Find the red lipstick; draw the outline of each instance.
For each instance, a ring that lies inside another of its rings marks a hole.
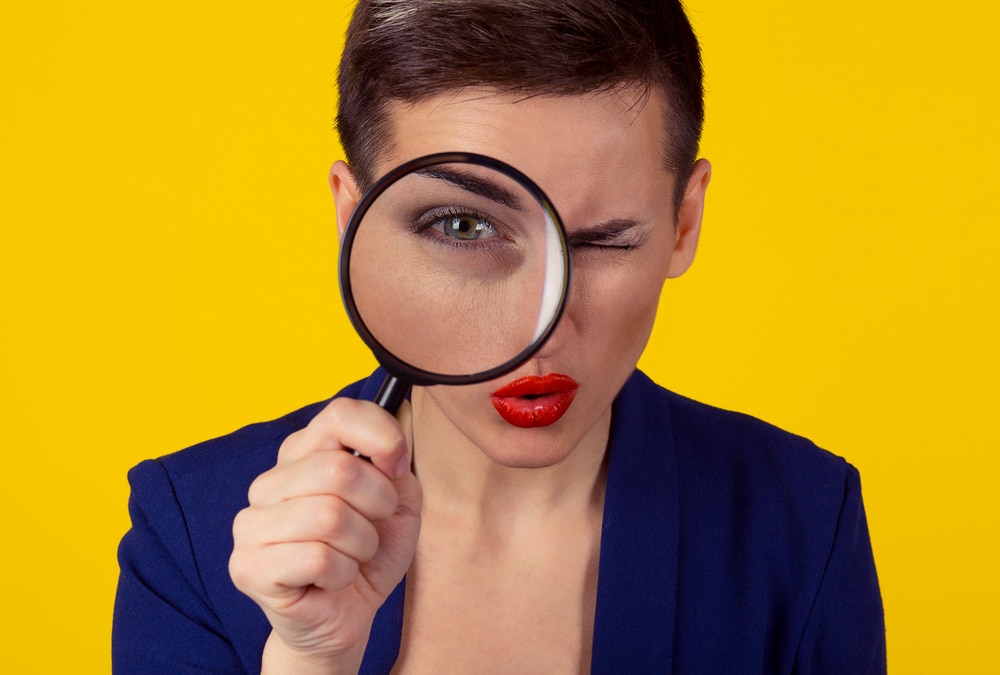
[[[568,409],[574,398],[578,389],[578,383],[567,375],[552,373],[543,377],[533,376],[522,377],[499,388],[491,396],[491,402],[502,418],[511,425],[523,428],[531,428],[548,426],[558,421]]]

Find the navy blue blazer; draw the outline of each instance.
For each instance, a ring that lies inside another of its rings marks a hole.
[[[806,440],[744,415],[715,409],[664,390],[637,371],[614,403],[600,558],[592,660],[593,673],[885,673],[885,641],[883,611],[856,469]],[[246,504],[251,480],[274,465],[278,447],[288,434],[305,426],[326,402],[318,403],[268,423],[258,424],[162,458],[141,463],[129,472],[131,526],[119,548],[120,577],[114,615],[113,660],[115,673],[260,673],[262,648],[271,628],[260,609],[233,586],[228,574],[233,518]],[[399,651],[405,579],[378,612],[361,671],[365,673],[389,673]],[[372,399],[383,376],[381,372],[344,390],[340,395]]]

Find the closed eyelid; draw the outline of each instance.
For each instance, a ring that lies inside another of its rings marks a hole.
[[[581,229],[567,233],[567,241],[570,246],[591,245],[598,245],[618,241],[625,235],[634,235],[634,229],[640,225],[638,221],[621,219],[603,222],[595,226]]]

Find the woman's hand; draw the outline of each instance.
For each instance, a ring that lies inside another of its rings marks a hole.
[[[333,400],[307,427],[289,436],[280,447],[276,467],[260,475],[249,488],[249,506],[238,514],[234,522],[234,550],[230,560],[230,573],[236,587],[254,600],[264,611],[273,628],[264,651],[263,672],[356,672],[363,655],[374,614],[405,574],[414,553],[420,527],[421,489],[410,469],[410,408],[405,402],[397,419],[373,403],[340,398]],[[371,463],[352,455],[349,448],[371,459]]]

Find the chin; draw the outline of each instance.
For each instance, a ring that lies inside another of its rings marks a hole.
[[[555,466],[565,461],[574,451],[575,445],[559,435],[553,428],[545,429],[519,429],[508,427],[507,432],[501,435],[498,442],[480,445],[480,450],[494,463],[507,468],[528,469],[540,469]]]
[[[555,466],[566,460],[567,454],[546,453],[542,454],[531,454],[523,452],[493,453],[486,452],[487,456],[496,464],[510,469],[542,469]]]

